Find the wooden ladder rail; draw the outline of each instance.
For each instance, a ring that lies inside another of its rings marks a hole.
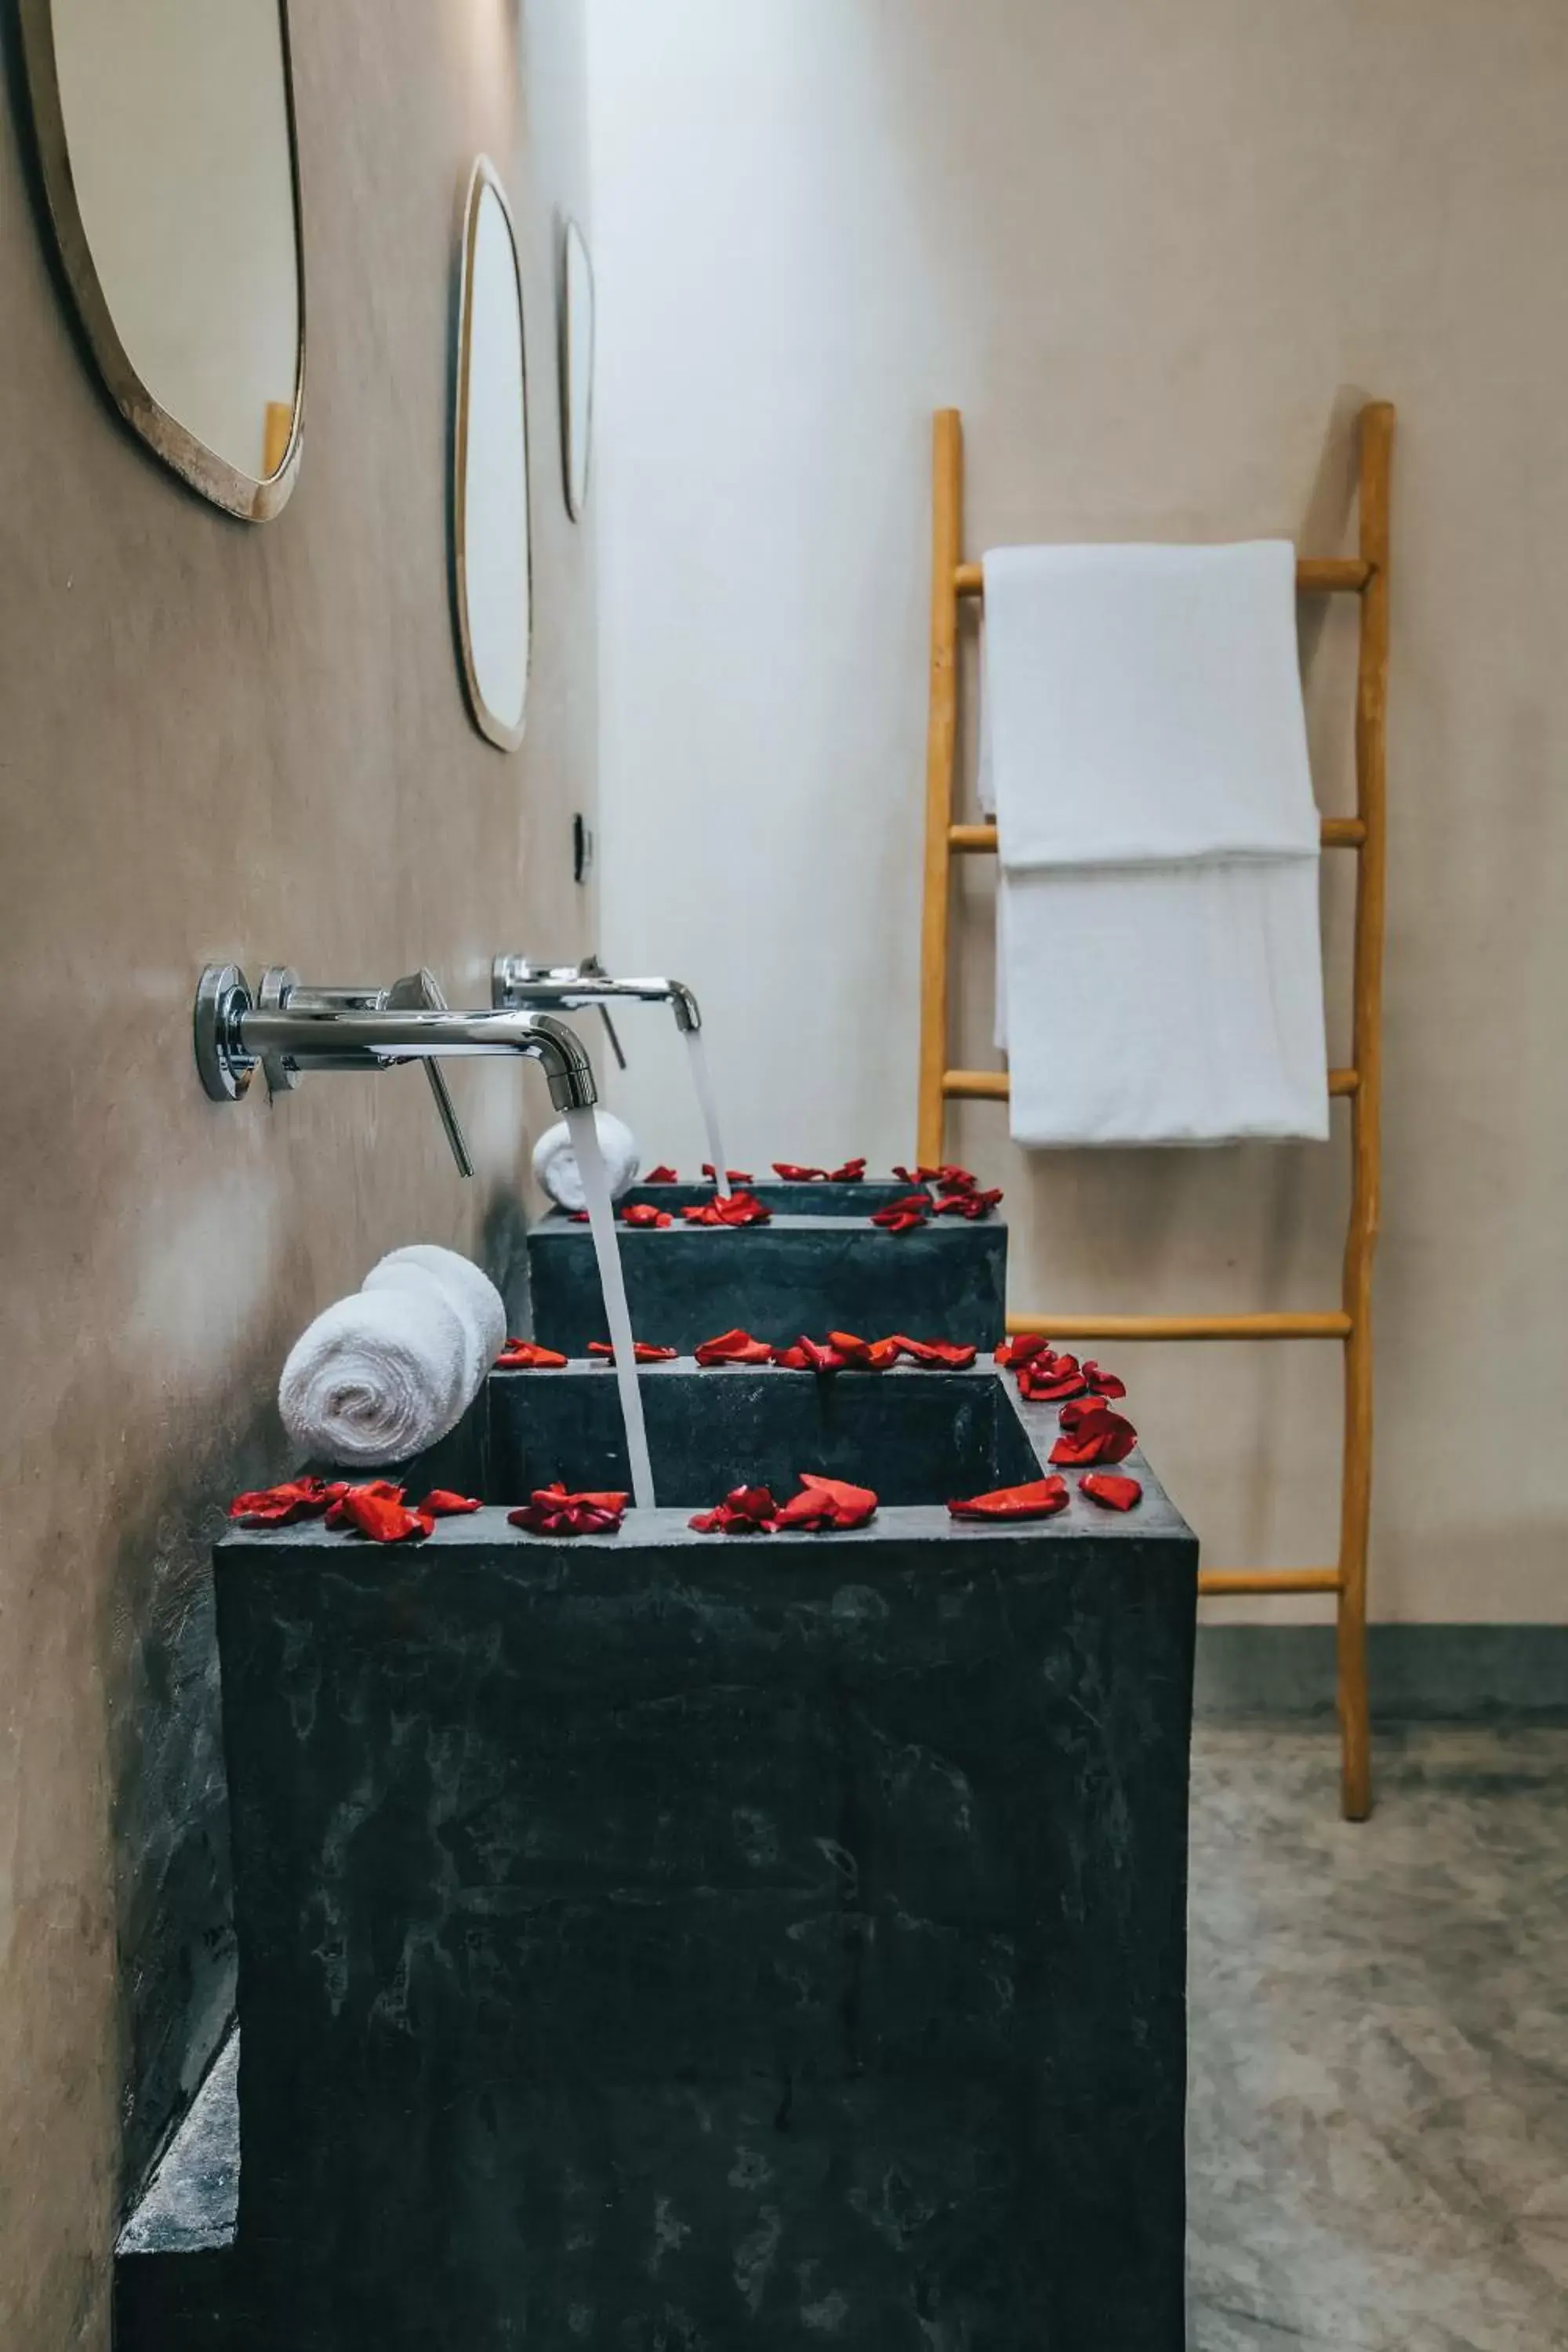
[[[1379,1223],[1381,1159],[1382,1002],[1386,865],[1386,725],[1391,544],[1391,484],[1394,408],[1379,401],[1360,414],[1358,557],[1298,561],[1299,593],[1352,593],[1361,600],[1355,735],[1356,814],[1322,820],[1322,845],[1358,853],[1354,924],[1352,1066],[1329,1072],[1330,1095],[1349,1100],[1352,1179],[1339,1311],[1207,1316],[1008,1314],[1009,1332],[1041,1330],[1055,1339],[1165,1340],[1334,1339],[1343,1347],[1344,1398],[1339,1559],[1333,1569],[1204,1570],[1199,1589],[1207,1595],[1331,1592],[1336,1599],[1337,1693],[1342,1740],[1342,1808],[1347,1820],[1366,1819],[1372,1801],[1366,1648],[1368,1545],[1373,1457],[1373,1265]],[[1006,1100],[1007,1074],[948,1066],[952,857],[996,852],[995,826],[953,822],[957,727],[957,655],[960,601],[984,595],[983,567],[963,561],[963,436],[960,412],[943,409],[934,417],[931,603],[917,1157],[925,1165],[942,1162],[947,1100]]]

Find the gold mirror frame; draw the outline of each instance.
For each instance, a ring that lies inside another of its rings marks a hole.
[[[528,687],[531,679],[533,620],[531,497],[527,399],[526,314],[515,223],[503,184],[488,157],[480,153],[474,163],[463,205],[455,384],[452,547],[453,603],[460,666],[471,716],[480,733],[497,749],[509,753],[521,747],[526,729]],[[479,679],[472,643],[467,575],[467,510],[473,283],[481,200],[487,192],[495,197],[505,221],[516,283],[523,408],[524,571],[528,592],[522,716],[515,727],[496,714],[487,703]]]
[[[306,346],[303,218],[287,0],[278,0],[295,231],[298,333],[293,409],[279,468],[260,481],[224,460],[160,404],[142,382],[120,339],[96,267],[79,207],[58,79],[50,0],[18,0],[22,46],[45,196],[63,269],[99,371],[123,419],[175,474],[217,507],[245,520],[269,520],[286,506],[297,478],[302,442]]]

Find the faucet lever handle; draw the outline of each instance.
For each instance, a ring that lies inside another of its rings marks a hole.
[[[610,1047],[619,1068],[624,1072],[627,1066],[626,1057],[620,1043],[616,1027],[610,1014],[607,1005],[601,1002],[598,1007]]]
[[[460,1176],[472,1178],[475,1167],[440,1066],[434,1058],[425,1058],[423,1066],[438,1118]],[[447,1010],[446,1000],[432,972],[424,968],[397,981],[386,993],[386,1005],[391,1010]]]

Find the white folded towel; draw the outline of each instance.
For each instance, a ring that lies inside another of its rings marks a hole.
[[[416,1244],[393,1254],[372,1270],[362,1291],[330,1307],[309,1326],[290,1352],[279,1379],[279,1407],[289,1435],[307,1454],[329,1463],[362,1466],[399,1462],[429,1447],[454,1427],[469,1405],[505,1340],[505,1315],[500,1294],[478,1267],[454,1252]]]
[[[985,556],[984,761],[998,822],[997,1039],[1010,1055],[1012,1136],[1025,1145],[1204,1143],[1258,1137],[1327,1137],[1328,1108],[1318,904],[1319,823],[1311,792],[1295,639],[1295,558],[1288,541],[1233,547],[1008,549]]]
[[[550,1199],[564,1210],[576,1213],[586,1205],[582,1180],[567,1124],[563,1120],[547,1130],[535,1144],[532,1159],[534,1177]],[[640,1149],[630,1129],[612,1114],[601,1108],[594,1112],[599,1145],[605,1162],[612,1199],[619,1199],[634,1185],[640,1167]]]
[[[1027,1147],[1177,1143],[1324,1136],[1328,1121],[1316,862],[1299,859],[1034,874],[1005,879],[1012,1135]]]
[[[984,557],[985,675],[991,696],[984,735],[997,814],[1001,861],[1007,870],[1319,854],[1319,836],[1300,689],[1295,609],[1296,557],[1289,541],[1226,546],[1075,546],[999,549]]]
[[[411,1244],[387,1254],[369,1274],[363,1287],[365,1292],[402,1285],[436,1282],[464,1322],[467,1345],[465,1378],[471,1402],[505,1344],[507,1334],[506,1310],[500,1291],[479,1266],[459,1253],[434,1244]]]

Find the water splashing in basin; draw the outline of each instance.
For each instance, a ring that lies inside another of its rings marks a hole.
[[[603,1294],[626,1437],[634,1503],[638,1509],[655,1507],[654,1488],[630,1322],[606,1171],[598,1142],[593,1109],[567,1109],[564,1114],[583,1185]]]
[[[720,1195],[729,1194],[728,1163],[724,1152],[710,1069],[707,1061],[704,1038],[700,1029],[690,1028],[684,1033],[690,1061],[692,1075],[705,1129],[710,1162],[715,1171],[715,1189]]]

